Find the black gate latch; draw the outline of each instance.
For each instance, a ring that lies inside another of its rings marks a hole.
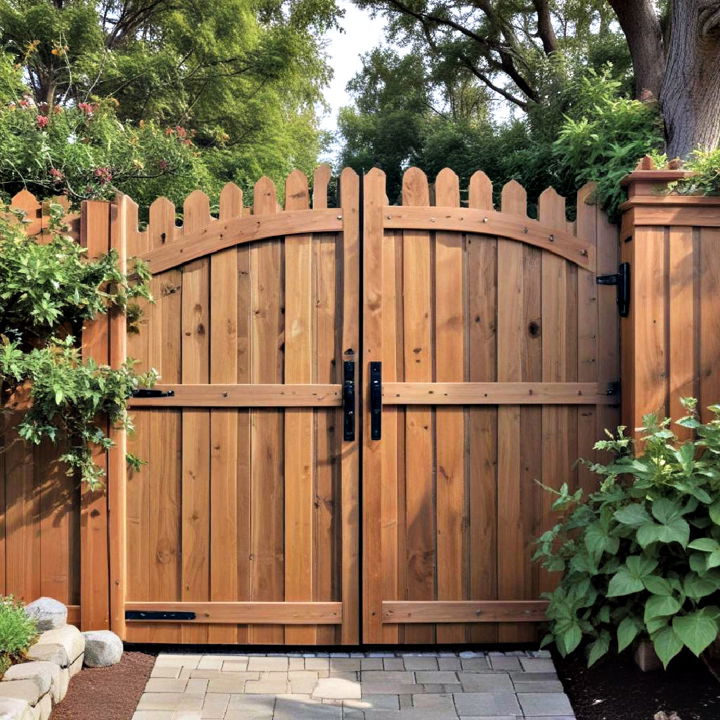
[[[176,393],[172,390],[163,391],[163,390],[147,388],[141,388],[133,391],[132,397],[137,398],[148,398],[171,397]]]
[[[627,317],[629,313],[630,297],[630,263],[624,262],[619,265],[617,274],[600,275],[596,277],[596,283],[600,285],[613,285],[617,286],[617,304],[620,317]]]

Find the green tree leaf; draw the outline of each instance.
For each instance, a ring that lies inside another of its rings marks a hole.
[[[618,652],[621,652],[630,645],[637,635],[640,629],[640,624],[635,618],[628,616],[619,623],[617,630]]]
[[[665,616],[672,615],[680,610],[680,604],[676,598],[669,596],[652,595],[645,603],[644,616],[645,623],[650,619],[660,616]]]
[[[704,613],[702,609],[683,616],[677,616],[673,619],[672,628],[681,641],[698,657],[717,637],[718,633],[718,627],[716,621]]]
[[[666,669],[668,664],[682,649],[683,643],[672,627],[668,626],[657,633],[652,637],[653,645],[657,654]]]
[[[588,667],[590,667],[596,663],[599,659],[607,653],[610,647],[611,638],[609,632],[603,630],[595,641],[589,646],[588,661]]]

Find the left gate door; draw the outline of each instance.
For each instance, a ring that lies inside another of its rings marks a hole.
[[[147,230],[138,231],[136,206],[125,196],[118,203],[117,242],[150,264],[154,302],[146,307],[139,335],[128,335],[127,355],[138,360],[138,369],[157,368],[161,377],[154,396],[131,401],[135,432],[127,436],[128,449],[147,463],[124,478],[110,477],[110,506],[125,509],[112,570],[113,624],[125,639],[132,642],[278,644],[333,644],[358,642],[358,445],[350,428],[357,409],[349,393],[358,341],[358,177],[347,169],[341,177],[338,208],[327,208],[328,168],[317,169],[311,198],[306,177],[296,170],[286,180],[284,209],[278,203],[275,186],[266,177],[255,184],[252,208],[244,208],[241,190],[229,184],[221,194],[218,218],[212,217],[207,196],[196,191],[184,201],[182,228],[176,225],[176,208],[163,197],[151,205]]]

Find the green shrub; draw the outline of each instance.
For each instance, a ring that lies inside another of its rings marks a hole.
[[[556,591],[548,594],[550,631],[543,644],[554,642],[563,656],[586,642],[590,666],[610,650],[621,652],[638,638],[650,638],[664,666],[685,647],[699,656],[717,636],[720,617],[720,425],[720,406],[711,406],[712,420],[703,424],[697,419],[695,401],[689,398],[682,401],[689,413],[676,424],[694,431],[694,439],[680,443],[670,427],[670,419],[644,418],[641,449],[635,451],[633,442],[620,427],[616,436],[596,444],[596,449],[615,453],[610,463],[586,463],[601,478],[599,489],[583,499],[581,490],[572,492],[563,484],[553,507],[565,513],[562,521],[539,538],[536,556],[547,569],[563,573]]]
[[[708,151],[695,150],[687,162],[683,164],[683,169],[693,171],[694,175],[683,179],[671,184],[669,190],[685,195],[720,195],[720,149]]]
[[[147,268],[139,262],[130,276],[119,271],[115,252],[89,261],[84,249],[63,231],[61,224],[62,207],[51,205],[50,228],[42,243],[27,234],[16,213],[3,205],[0,209],[0,388],[4,391],[18,390],[29,397],[30,402],[17,427],[20,438],[37,446],[46,439],[63,444],[64,453],[61,457],[71,475],[76,472],[92,488],[100,487],[103,471],[92,460],[94,447],[109,448],[112,444],[99,419],[106,416],[111,423],[131,429],[126,403],[136,387],[154,383],[155,373],[139,375],[132,370],[132,361],[116,369],[83,359],[76,341],[81,335],[84,322],[113,308],[135,319],[139,312],[135,301],[137,297],[149,298]],[[137,459],[129,453],[128,462],[137,465]]]
[[[12,663],[23,658],[29,647],[38,634],[36,622],[27,616],[22,604],[17,602],[11,597],[0,597],[0,678]]]

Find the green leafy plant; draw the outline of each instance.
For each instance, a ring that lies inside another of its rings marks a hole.
[[[683,169],[691,171],[694,174],[669,185],[670,191],[685,195],[720,195],[720,149],[707,151],[699,150],[694,151],[688,161],[684,163]]]
[[[548,595],[550,630],[543,644],[554,642],[562,655],[570,654],[586,641],[589,666],[612,649],[621,652],[637,639],[649,638],[665,667],[685,646],[698,656],[717,638],[720,618],[720,406],[711,406],[712,419],[704,424],[697,417],[695,399],[682,400],[689,414],[676,423],[693,431],[694,440],[680,442],[672,430],[670,418],[660,421],[653,415],[645,416],[638,449],[621,426],[616,435],[596,444],[596,450],[613,452],[615,458],[608,463],[585,463],[601,478],[599,489],[584,498],[581,490],[572,492],[563,484],[553,508],[564,513],[562,521],[539,538],[536,556],[548,570],[562,573],[558,588]]]
[[[10,596],[6,597],[0,596],[0,678],[10,665],[24,657],[31,644],[38,635],[36,622],[27,615],[22,604],[16,601]]]
[[[85,322],[99,313],[122,312],[136,319],[139,313],[137,298],[150,299],[147,267],[137,261],[131,274],[120,272],[115,252],[91,260],[86,257],[86,251],[63,231],[61,206],[51,206],[49,231],[41,240],[28,235],[21,215],[7,208],[0,208],[0,383],[4,393],[3,402],[7,412],[20,406],[22,415],[16,426],[18,437],[37,446],[46,439],[64,446],[62,457],[70,474],[77,472],[92,489],[101,486],[103,471],[92,460],[93,447],[108,448],[113,444],[103,428],[102,418],[128,429],[133,428],[127,412],[127,401],[137,387],[151,385],[156,377],[154,372],[135,374],[131,360],[116,369],[82,358],[77,342]],[[137,465],[137,459],[128,454],[128,461]]]

